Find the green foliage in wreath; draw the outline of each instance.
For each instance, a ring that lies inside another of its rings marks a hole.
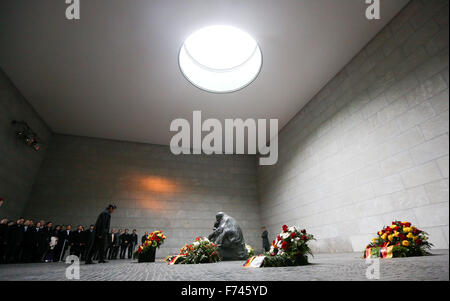
[[[278,267],[295,266],[304,265],[308,264],[308,259],[306,255],[297,255],[293,256],[287,253],[275,256],[271,256],[267,253],[265,258],[261,266],[262,267]]]

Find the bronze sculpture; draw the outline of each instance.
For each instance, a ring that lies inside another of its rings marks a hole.
[[[234,218],[230,216],[223,212],[218,212],[216,215],[216,221],[214,225],[214,231],[209,235],[208,239],[212,242],[218,245],[218,251],[220,256],[222,260],[243,260],[247,258],[247,251],[245,247],[245,243],[241,228],[237,223]]]

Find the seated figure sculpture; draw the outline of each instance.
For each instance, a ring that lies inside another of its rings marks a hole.
[[[219,255],[222,260],[242,260],[247,259],[247,251],[245,247],[245,243],[241,228],[237,223],[234,218],[230,216],[223,212],[218,212],[216,215],[216,221],[214,225],[214,231],[209,235],[208,239],[212,242],[218,245],[218,249]]]

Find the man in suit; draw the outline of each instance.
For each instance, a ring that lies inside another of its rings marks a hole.
[[[78,257],[80,257],[81,251],[81,245],[83,242],[83,236],[84,236],[81,225],[77,225],[77,230],[72,232],[69,240],[70,244],[70,255],[74,255]]]
[[[115,229],[112,229],[110,233],[108,234],[107,245],[107,253],[106,251],[107,257],[110,261],[112,258],[115,240],[116,238],[115,234]]]
[[[131,239],[129,232],[129,229],[125,229],[125,231],[121,236],[121,246],[120,255],[120,259],[125,259],[125,255],[130,243],[130,239]]]
[[[143,235],[141,239],[141,243],[144,244],[147,239],[148,235],[148,232],[144,232],[146,233]]]
[[[92,264],[92,257],[94,249],[98,249],[99,257],[98,255],[99,263],[106,263],[105,258],[105,246],[107,238],[110,228],[111,215],[117,207],[114,205],[109,205],[98,217],[94,228],[95,238],[93,246],[90,248],[86,257],[86,264]]]
[[[114,239],[113,246],[113,250],[112,254],[111,259],[117,259],[117,257],[119,253],[119,251],[121,244],[122,229],[119,229],[117,233],[114,233],[115,238]]]
[[[41,260],[40,252],[42,251],[42,247],[44,234],[44,230],[42,226],[42,222],[40,221],[36,223],[36,224],[33,228],[33,239],[32,254],[31,261],[34,262],[40,262]]]
[[[133,229],[132,234],[130,236],[130,243],[128,247],[128,259],[131,259],[135,248],[138,243],[138,236],[136,232],[136,229]]]

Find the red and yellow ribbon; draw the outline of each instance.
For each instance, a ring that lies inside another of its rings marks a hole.
[[[184,255],[177,255],[173,257],[168,264],[170,265],[174,265],[179,258],[183,256],[186,256]]]

